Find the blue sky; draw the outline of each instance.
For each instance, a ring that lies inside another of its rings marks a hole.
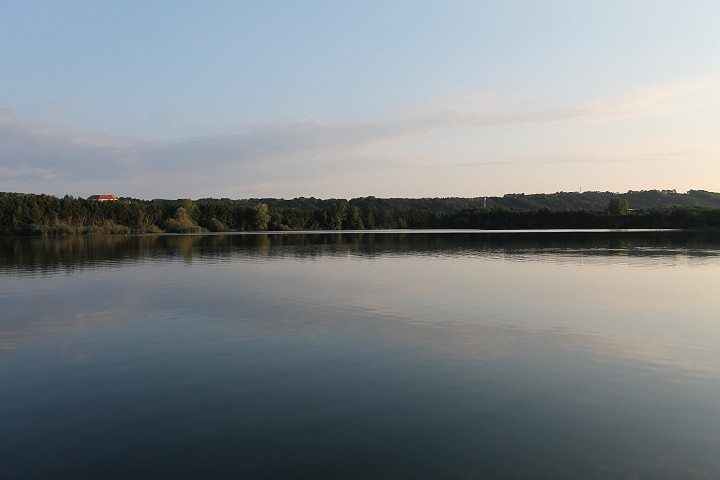
[[[121,2],[2,0],[0,4],[0,190],[85,196],[102,193],[148,198],[254,197],[475,196],[580,190],[720,189],[720,1],[674,1],[391,1],[257,2],[125,1]]]

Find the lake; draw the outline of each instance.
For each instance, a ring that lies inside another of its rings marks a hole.
[[[526,232],[485,234],[474,232],[323,233],[319,234],[92,237],[48,239],[0,239],[0,463],[3,478],[12,479],[545,479],[720,479],[720,232]]]

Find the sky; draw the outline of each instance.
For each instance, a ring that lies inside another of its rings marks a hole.
[[[615,191],[662,189],[720,191],[720,3],[716,0],[580,0],[312,1],[192,1],[0,0],[0,191],[82,196],[104,193],[141,198],[275,198],[436,197],[471,197],[566,191]]]

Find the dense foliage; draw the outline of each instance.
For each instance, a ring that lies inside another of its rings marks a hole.
[[[526,229],[531,228],[699,228],[720,226],[720,194],[706,191],[691,191],[685,194],[656,190],[621,194],[600,192],[540,194],[534,195],[512,194],[501,197],[473,198],[432,198],[416,199],[363,197],[349,200],[308,198],[282,199],[213,199],[143,200],[123,198],[117,201],[99,201],[67,196],[60,198],[45,194],[0,193],[0,232],[6,235],[112,234],[165,232],[188,233],[207,231],[367,230],[380,229],[438,228]]]

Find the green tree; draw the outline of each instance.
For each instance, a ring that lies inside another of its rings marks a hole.
[[[336,204],[332,206],[330,211],[331,229],[336,230],[340,230],[343,228],[343,224],[347,216],[348,204],[344,202]]]
[[[607,211],[612,215],[626,215],[629,210],[628,202],[626,200],[619,198],[613,198],[609,200]]]
[[[205,230],[197,225],[190,216],[184,207],[178,207],[175,212],[174,217],[167,220],[167,227],[168,231],[182,233],[194,233]]]
[[[361,230],[365,228],[362,220],[360,208],[356,206],[352,206],[349,210],[345,220],[346,224],[346,229],[353,230]]]
[[[266,231],[271,218],[268,205],[264,203],[258,203],[253,207],[254,213],[254,224],[255,230],[260,231]]]
[[[190,199],[182,199],[181,203],[181,207],[186,211],[189,217],[194,223],[197,222],[199,214],[199,209],[197,205]]]

